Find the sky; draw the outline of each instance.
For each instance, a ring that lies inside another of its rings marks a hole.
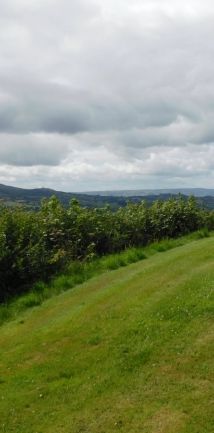
[[[149,188],[214,187],[214,0],[0,0],[0,183],[22,187],[47,187],[67,191],[78,191]]]

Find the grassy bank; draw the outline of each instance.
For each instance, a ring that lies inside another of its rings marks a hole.
[[[70,264],[70,265],[64,273],[52,279],[48,285],[40,281],[34,284],[31,291],[26,294],[19,296],[0,306],[0,325],[6,321],[15,318],[23,311],[29,308],[41,305],[46,299],[59,294],[76,286],[83,283],[93,277],[101,274],[107,271],[111,271],[149,257],[154,254],[172,249],[201,238],[212,236],[214,232],[209,232],[206,228],[176,239],[167,239],[153,243],[147,247],[137,248],[130,248],[120,253],[109,255],[94,259],[89,262],[82,261],[77,261]]]
[[[22,433],[114,433],[213,433],[213,408],[211,403],[214,389],[212,379],[214,326],[213,322],[214,246],[213,237],[191,242],[187,242],[162,254],[153,254],[156,246],[151,246],[147,253],[149,258],[98,276],[73,289],[47,300],[41,305],[19,314],[16,320],[4,324],[1,329],[0,340],[1,353],[0,370],[0,431]]]

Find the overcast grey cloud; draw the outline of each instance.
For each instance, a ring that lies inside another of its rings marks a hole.
[[[47,186],[72,190],[196,186],[213,187],[214,175],[214,44],[214,5],[213,1],[181,0],[132,0],[107,0],[0,0],[0,182],[23,186]]]

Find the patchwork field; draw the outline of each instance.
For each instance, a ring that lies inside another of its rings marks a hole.
[[[22,433],[110,433],[114,432],[133,433],[214,433],[213,400],[214,388],[213,384],[214,330],[213,314],[214,310],[213,294],[214,282],[214,237],[209,237],[152,256],[146,260],[100,275],[84,284],[46,301],[40,306],[28,310],[1,327],[0,340],[0,431]]]

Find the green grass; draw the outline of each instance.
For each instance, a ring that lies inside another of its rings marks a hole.
[[[152,243],[146,247],[130,248],[117,254],[113,254],[97,258],[89,262],[79,262],[81,261],[72,262],[65,272],[52,279],[49,284],[39,281],[35,283],[30,291],[25,294],[20,295],[16,298],[13,298],[6,303],[0,306],[0,325],[6,321],[16,318],[20,313],[29,308],[40,305],[46,300],[52,297],[77,286],[78,285],[83,283],[93,277],[101,274],[107,271],[111,271],[143,259],[145,259],[158,252],[162,252],[184,245],[197,239],[212,236],[214,232],[210,232],[205,228],[188,235],[174,239],[164,239],[161,241]]]
[[[213,236],[189,242],[164,252],[156,253],[157,245],[150,246],[147,252],[148,258],[110,272],[105,272],[76,287],[20,313],[15,320],[7,322],[1,327],[0,340],[1,353],[0,364],[0,431],[20,433],[110,433],[114,432],[137,433],[214,433],[212,398],[214,389],[212,380],[214,328],[213,324],[214,248]]]

